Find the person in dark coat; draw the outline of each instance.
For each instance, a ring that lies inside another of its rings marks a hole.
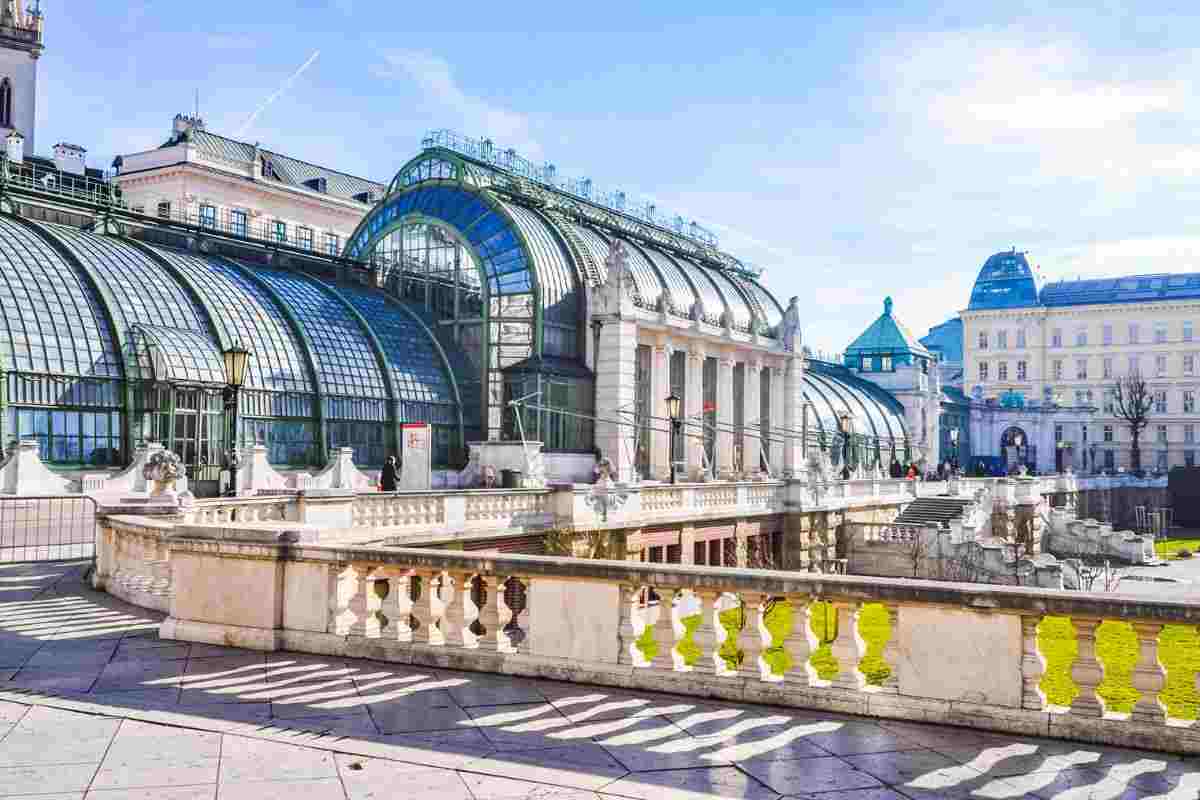
[[[394,456],[388,456],[381,473],[380,485],[381,491],[388,492],[395,492],[397,489],[397,482],[398,476],[397,471],[396,460]]]

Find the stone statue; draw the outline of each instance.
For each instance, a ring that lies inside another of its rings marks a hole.
[[[610,245],[609,250],[604,262],[607,274],[606,287],[617,289],[622,294],[632,286],[633,282],[632,274],[628,266],[628,253],[621,241],[614,239]]]
[[[786,352],[796,352],[799,339],[801,325],[798,305],[799,297],[794,295],[789,301],[789,305],[784,314],[780,327],[779,337]]]
[[[167,450],[158,450],[150,455],[143,468],[143,478],[153,484],[150,494],[154,496],[164,495],[170,497],[176,497],[175,488],[177,481],[184,475],[180,458],[177,454]]]

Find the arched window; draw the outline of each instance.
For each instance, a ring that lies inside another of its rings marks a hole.
[[[0,83],[0,127],[4,127],[8,128],[12,127],[12,86],[10,80],[6,77]]]

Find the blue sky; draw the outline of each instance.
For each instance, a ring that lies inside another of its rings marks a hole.
[[[840,350],[879,313],[885,294],[895,297],[897,315],[919,335],[965,306],[977,269],[990,253],[1013,246],[1029,251],[1043,278],[1200,269],[1200,82],[1200,16],[1186,4],[1096,2],[1046,11],[1044,3],[742,4],[691,2],[576,4],[553,2],[414,4],[355,0],[280,2],[114,3],[45,1],[47,49],[41,65],[38,150],[64,139],[88,147],[92,166],[106,166],[114,154],[160,145],[176,112],[190,110],[196,88],[208,127],[313,161],[383,181],[416,152],[425,130],[445,127],[493,139],[569,173],[651,198],[715,229],[726,250],[767,268],[766,283],[782,300],[799,294],[810,345]],[[316,52],[319,56],[248,126],[246,121]]]

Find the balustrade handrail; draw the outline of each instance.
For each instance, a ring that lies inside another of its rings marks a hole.
[[[995,613],[1051,615],[1192,624],[1200,624],[1200,603],[1097,593],[1067,592],[1016,586],[796,572],[503,554],[499,555],[417,548],[320,545],[224,539],[199,529],[184,529],[170,539],[170,550],[213,552],[231,556],[346,564],[371,564],[495,575],[519,575],[685,589],[708,589],[727,592],[750,591],[775,595],[810,595],[819,599],[844,598],[866,603],[917,604],[977,609]]]

